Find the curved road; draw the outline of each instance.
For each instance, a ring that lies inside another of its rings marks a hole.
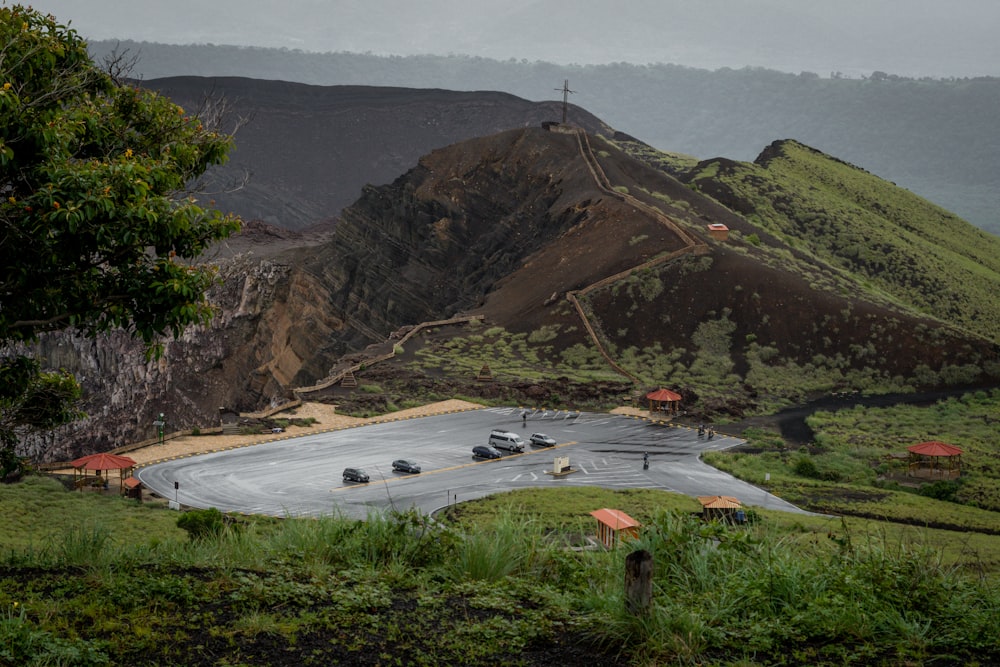
[[[805,512],[757,487],[702,463],[699,456],[702,451],[723,449],[740,444],[742,440],[717,435],[713,440],[698,437],[694,430],[657,424],[632,417],[593,413],[531,412],[524,424],[518,408],[492,408],[336,430],[162,462],[142,468],[135,474],[151,491],[183,505],[231,512],[280,516],[315,516],[335,514],[364,519],[372,510],[417,508],[426,513],[447,505],[521,487],[594,485],[604,488],[656,488],[688,495],[732,495],[749,505],[792,512]],[[557,440],[557,447],[526,447],[526,452],[487,462],[472,458],[472,445],[485,444],[491,428],[515,431],[527,441],[531,432],[544,432]],[[424,468],[421,474],[411,475],[392,472],[391,461],[397,458],[413,459]],[[372,478],[368,484],[343,482],[342,471],[347,466],[364,467]],[[558,478],[550,474],[555,456],[567,456],[575,472]],[[649,453],[650,468],[642,469],[643,452]]]

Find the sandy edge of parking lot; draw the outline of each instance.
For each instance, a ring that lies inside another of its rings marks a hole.
[[[126,454],[140,465],[160,460],[296,437],[329,430],[382,422],[441,414],[482,408],[482,405],[466,401],[454,399],[368,418],[361,418],[337,414],[335,405],[307,402],[287,411],[272,415],[271,419],[315,419],[314,423],[307,427],[290,425],[282,434],[184,436],[173,439],[161,445],[152,445]]]
[[[306,402],[290,410],[272,415],[273,419],[314,419],[314,423],[307,427],[290,425],[282,434],[230,435],[215,434],[172,438],[162,445],[156,444],[128,452],[126,456],[132,459],[140,466],[163,460],[286,439],[324,431],[361,425],[484,408],[480,404],[457,399],[451,399],[413,408],[368,418],[353,417],[336,413],[336,406],[322,403]],[[631,415],[632,408],[619,408],[611,412]],[[72,474],[73,469],[52,472]]]

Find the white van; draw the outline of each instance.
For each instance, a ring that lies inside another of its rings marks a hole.
[[[488,444],[498,449],[506,450],[512,452],[522,452],[524,448],[525,444],[522,438],[515,433],[507,431],[497,430],[493,430],[490,435]]]

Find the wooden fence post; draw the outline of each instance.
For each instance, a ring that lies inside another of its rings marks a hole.
[[[626,610],[633,615],[644,615],[650,612],[652,601],[652,591],[653,557],[651,553],[645,550],[639,550],[631,553],[626,557],[625,568],[625,598]]]

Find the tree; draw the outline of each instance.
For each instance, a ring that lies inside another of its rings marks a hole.
[[[236,219],[199,205],[186,188],[210,166],[224,162],[233,138],[212,129],[165,98],[106,73],[91,60],[84,41],[71,29],[30,7],[0,7],[0,258],[3,268],[0,283],[0,379],[17,379],[0,392],[0,477],[8,473],[18,435],[31,428],[52,428],[80,416],[71,406],[80,396],[79,386],[65,372],[44,372],[37,360],[27,358],[24,346],[45,332],[73,328],[92,335],[119,327],[138,337],[155,353],[160,336],[171,332],[176,338],[189,324],[208,322],[213,311],[204,294],[216,278],[213,267],[193,262],[208,246],[239,229]]]

